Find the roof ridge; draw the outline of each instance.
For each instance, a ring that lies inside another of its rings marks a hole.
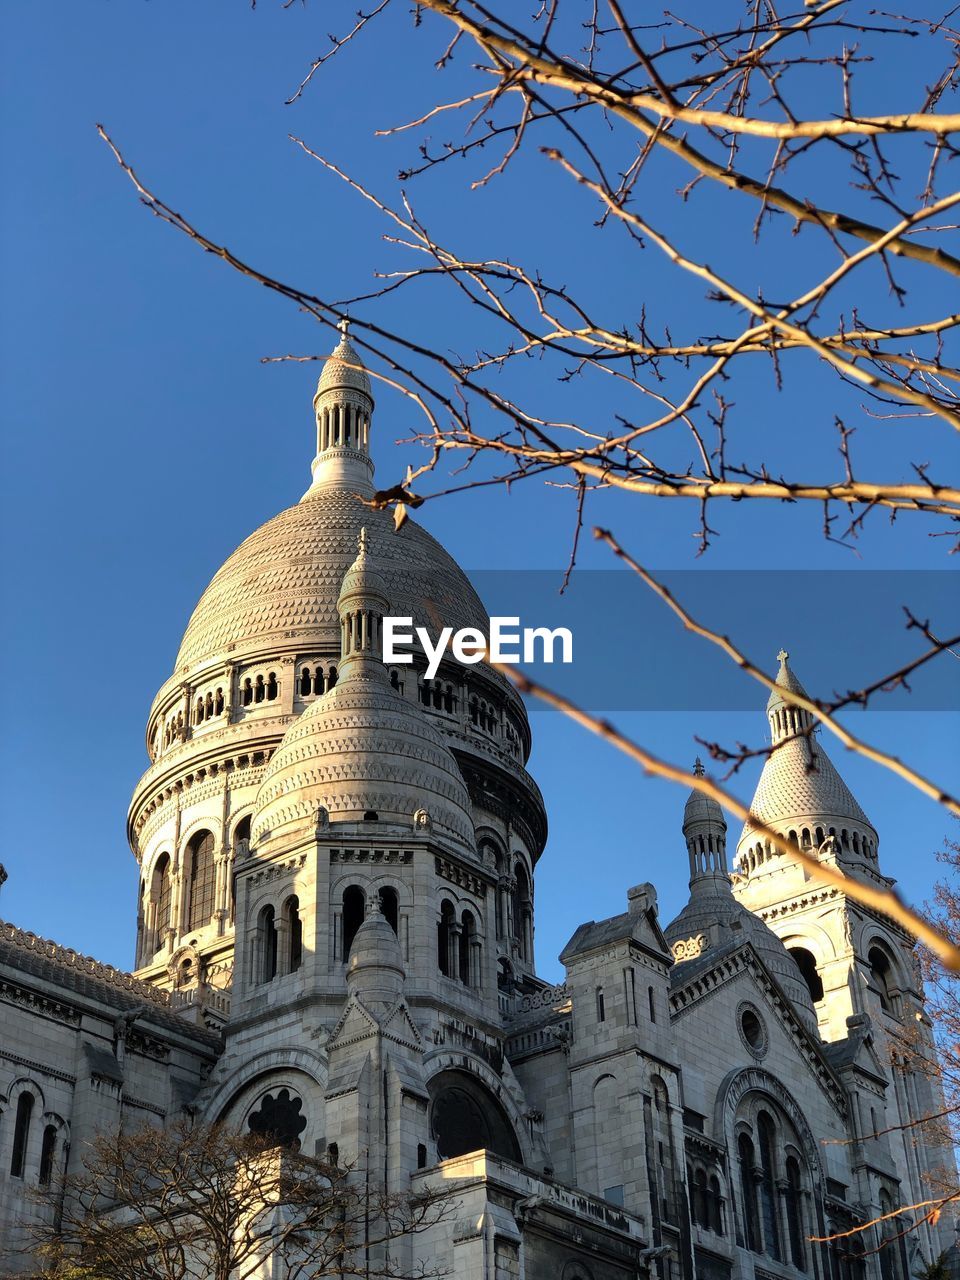
[[[0,939],[34,952],[41,954],[66,966],[99,978],[110,985],[141,995],[156,1004],[170,1009],[170,994],[113,966],[29,931],[21,929],[7,921],[0,920]]]

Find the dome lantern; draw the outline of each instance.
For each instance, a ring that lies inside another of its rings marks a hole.
[[[338,324],[342,338],[325,363],[319,379],[314,402],[317,430],[317,451],[311,467],[313,482],[304,497],[309,498],[319,490],[332,486],[346,487],[365,494],[372,492],[373,463],[369,451],[370,428],[374,403],[369,376],[359,355],[349,340],[349,320],[345,317]]]
[[[766,707],[771,733],[771,742],[775,745],[796,734],[810,734],[814,721],[810,713],[783,696],[780,689],[808,698],[806,691],[789,665],[789,653],[782,647],[777,656],[780,665],[776,679],[777,689],[771,691]]]
[[[691,895],[706,892],[712,894],[731,892],[726,857],[726,838],[727,826],[721,807],[717,801],[693,788],[685,805],[682,828],[689,855]],[[695,776],[704,777],[704,767],[698,756],[693,767]]]
[[[349,678],[355,674],[374,676],[385,673],[382,663],[382,625],[389,603],[385,581],[374,566],[368,552],[367,529],[363,526],[358,537],[358,555],[344,576],[337,604],[341,634],[341,658],[338,675],[341,680]]]

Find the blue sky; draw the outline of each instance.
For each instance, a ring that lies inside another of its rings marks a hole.
[[[4,812],[2,916],[121,966],[132,962],[136,869],[123,837],[127,802],[146,761],[142,726],[196,599],[220,563],[246,533],[300,496],[309,471],[316,364],[261,364],[267,354],[324,352],[332,344],[308,317],[204,255],[142,209],[94,130],[102,120],[146,180],[175,207],[263,269],[334,299],[370,288],[372,271],[399,264],[378,216],[287,141],[294,132],[392,200],[396,173],[416,152],[416,137],[375,139],[374,130],[418,113],[439,90],[430,77],[436,39],[411,46],[401,11],[324,74],[295,107],[283,104],[331,29],[348,25],[351,5],[244,8],[232,3],[54,3],[8,3],[1,14],[2,118],[0,409],[6,432],[2,483],[4,734],[1,776]],[[866,621],[818,586],[813,573],[873,574],[890,631],[909,582],[876,571],[938,571],[917,594],[945,629],[957,601],[945,544],[919,522],[874,520],[858,543],[859,556],[821,540],[819,510],[729,508],[712,514],[720,535],[707,557],[697,562],[691,511],[640,506],[608,495],[587,516],[610,525],[653,569],[767,571],[758,596],[744,571],[690,596],[763,662],[785,643],[814,694],[848,683],[858,652],[870,677],[888,652]],[[532,769],[547,797],[552,833],[537,881],[539,967],[557,977],[556,955],[578,923],[623,910],[627,886],[655,880],[666,919],[684,903],[687,864],[678,828],[684,797],[555,716],[535,711]],[[664,298],[693,312],[703,301],[653,256],[627,257],[622,239],[592,227],[594,213],[534,151],[525,164],[471,196],[466,165],[429,179],[412,190],[442,233],[480,253],[507,251],[559,273],[589,259],[591,300],[615,317]],[[468,570],[563,569],[572,524],[570,494],[532,484],[509,495],[494,489],[428,505],[421,518]],[[699,659],[646,654],[631,668],[631,629],[614,596],[604,623],[620,679],[678,690],[678,711],[631,710],[619,722],[668,759],[692,760],[695,734],[734,742],[763,732],[762,692],[729,708],[696,705]],[[832,377],[808,365],[778,395],[766,368],[751,369],[730,391],[749,405],[746,444],[767,438],[778,462],[816,476],[835,466],[836,440],[827,428],[838,402],[858,404]],[[929,893],[948,820],[902,783],[837,749],[830,752],[881,833],[881,862],[914,902]],[[782,227],[755,249],[738,199],[704,194],[681,206],[652,199],[651,216],[671,217],[679,235],[714,237],[732,271],[749,284],[774,256],[788,286],[812,280]],[[855,717],[860,731],[948,786],[957,786],[956,702],[947,710],[873,710]],[[415,290],[394,299],[381,315],[411,334],[458,345],[463,314],[436,294]],[[621,408],[610,393],[550,380],[533,364],[510,377],[520,394],[613,423]],[[416,450],[395,443],[417,425],[406,400],[382,390],[374,423],[379,479],[399,479]],[[866,470],[886,466],[896,425],[861,423],[856,442]],[[915,457],[945,472],[956,451],[943,426],[917,425]],[[919,276],[913,286],[926,307],[951,311],[942,282]],[[609,696],[601,658],[593,705],[631,705],[630,697]],[[609,569],[609,555],[586,541],[582,566]],[[884,283],[867,279],[862,301],[886,307]],[[921,51],[897,54],[903,77]],[[756,770],[737,784],[748,798]]]

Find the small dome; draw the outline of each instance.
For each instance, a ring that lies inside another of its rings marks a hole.
[[[336,389],[344,388],[362,392],[372,400],[371,381],[360,357],[345,333],[337,346],[325,363],[318,380],[317,395]]]
[[[394,931],[380,910],[374,910],[364,920],[356,934],[350,950],[346,973],[348,992],[362,999],[390,1004],[394,1003],[402,994],[405,972],[399,942]]]
[[[701,958],[710,952],[739,941],[751,943],[767,968],[782,988],[798,1014],[810,1029],[816,1030],[817,1016],[809,989],[797,964],[783,943],[764,921],[740,903],[728,891],[694,897],[663,932],[672,949],[677,943],[702,936],[705,941],[699,954],[694,948],[678,966]]]
[[[441,733],[429,722],[424,714],[390,685],[383,669],[357,674],[341,682],[309,706],[288,729],[265,774],[257,795],[252,827],[254,844],[292,825],[314,824],[318,807],[326,808],[332,821],[362,822],[374,813],[379,821],[412,825],[416,811],[425,809],[435,831],[472,849],[475,839],[469,796],[461,772]]]
[[[694,824],[707,824],[727,830],[722,808],[717,801],[694,788],[690,793],[685,805],[683,820],[683,830],[685,835]],[[693,771],[698,776],[704,776],[703,764],[698,756]]]
[[[366,527],[364,525],[359,534],[359,553],[344,576],[338,598],[338,610],[342,609],[346,602],[356,597],[375,598],[387,608],[390,599],[386,582],[381,573],[375,568],[373,560],[367,553],[368,544]]]

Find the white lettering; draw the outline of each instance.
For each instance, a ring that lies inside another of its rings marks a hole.
[[[526,628],[523,634],[523,660],[528,663],[537,661],[535,642],[539,637],[543,643],[543,662],[554,663],[554,645],[557,638],[562,642],[561,661],[566,664],[573,663],[573,638],[570,629],[560,627],[551,631],[547,628]]]
[[[520,638],[519,631],[507,631],[506,628],[513,627],[519,628],[520,621],[519,617],[492,617],[490,635],[490,661],[497,662],[515,663],[520,661],[519,649],[509,652],[504,651],[503,646],[519,646]]]
[[[428,664],[425,677],[432,680],[438,673],[441,657],[453,633],[452,627],[444,627],[441,632],[436,647],[431,645],[429,633],[426,628],[418,627],[416,633],[419,640],[428,659]]]
[[[464,628],[455,634],[452,644],[452,651],[455,658],[461,663],[467,665],[473,665],[481,661],[486,652],[486,644],[484,636],[479,630],[471,628]]]
[[[412,654],[397,651],[394,644],[408,645],[412,644],[413,634],[409,631],[400,631],[401,627],[412,627],[413,617],[396,617],[384,616],[383,621],[383,661],[388,664],[408,664],[413,662]]]

